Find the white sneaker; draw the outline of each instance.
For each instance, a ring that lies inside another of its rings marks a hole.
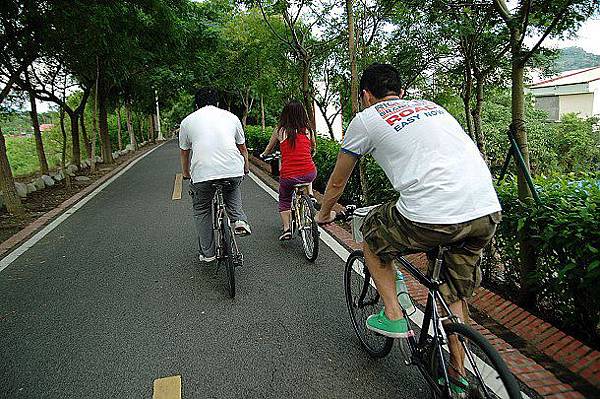
[[[216,256],[208,257],[205,256],[201,254],[199,254],[198,257],[200,262],[208,263],[212,262],[216,260]]]
[[[251,230],[249,225],[246,221],[240,220],[239,220],[234,223],[234,231],[236,235],[249,235],[251,234]]]

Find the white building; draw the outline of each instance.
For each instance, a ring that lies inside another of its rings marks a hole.
[[[595,67],[566,71],[555,77],[535,83],[529,86],[529,90],[535,98],[535,107],[549,113],[549,119],[553,121],[558,121],[565,113],[577,113],[582,117],[587,117],[595,115],[600,115],[600,66]]]

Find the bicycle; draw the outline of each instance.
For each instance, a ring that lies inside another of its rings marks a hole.
[[[460,321],[450,310],[439,290],[441,284],[440,273],[443,266],[444,253],[452,246],[438,246],[431,277],[424,274],[414,265],[402,257],[396,258],[396,263],[411,274],[418,282],[428,288],[429,292],[423,316],[419,313],[414,319],[403,309],[404,315],[412,332],[407,338],[400,339],[400,347],[405,359],[405,364],[416,366],[431,387],[434,398],[499,398],[518,399],[522,398],[518,383],[496,350],[480,333]],[[374,358],[381,358],[389,354],[393,346],[394,339],[380,335],[366,328],[366,317],[381,311],[382,302],[365,263],[363,250],[355,250],[350,255],[346,263],[344,275],[345,296],[353,327],[362,347]],[[464,378],[468,381],[468,388],[463,393],[455,393],[451,386],[451,381],[456,382],[448,374],[448,366],[452,367],[450,361],[450,353],[448,343],[450,339],[460,344],[466,374]],[[353,210],[349,208],[346,215],[341,217],[349,221],[355,215],[366,216],[366,208]],[[359,229],[361,220],[352,222],[352,229],[356,239],[362,241]],[[420,329],[417,322],[422,317]]]
[[[315,220],[316,212],[314,202],[308,194],[311,183],[302,183],[294,186],[290,210],[291,214],[290,225],[291,237],[294,238],[300,235],[302,241],[305,258],[310,262],[314,262],[318,258],[319,244],[319,232],[318,225]],[[276,153],[269,156],[263,157],[264,162],[269,162],[278,159],[279,155]]]
[[[216,258],[219,270],[223,265],[226,270],[229,295],[233,299],[235,296],[235,268],[243,265],[243,255],[239,250],[231,224],[224,205],[223,192],[223,188],[231,184],[226,181],[215,183],[211,186],[215,189],[215,194],[212,201],[212,216]]]

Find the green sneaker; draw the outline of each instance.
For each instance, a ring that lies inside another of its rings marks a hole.
[[[459,395],[463,395],[467,392],[469,385],[468,381],[463,377],[462,376],[457,380],[453,378],[450,379],[450,389],[452,393]],[[446,385],[445,384],[445,381],[443,377],[438,378],[438,384],[442,386]]]
[[[384,312],[383,308],[380,313],[369,316],[366,321],[367,328],[382,335],[393,338],[405,338],[411,335],[409,331],[407,322],[404,318],[396,320],[392,320],[388,319]]]

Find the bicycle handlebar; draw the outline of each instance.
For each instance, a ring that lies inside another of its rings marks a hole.
[[[280,154],[277,150],[277,152],[259,158],[261,159],[265,162],[269,162],[275,160],[280,159]]]

